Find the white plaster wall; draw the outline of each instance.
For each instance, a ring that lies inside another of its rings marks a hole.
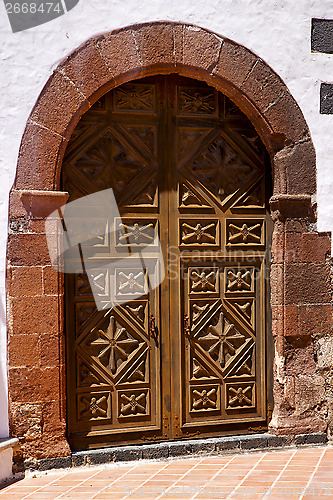
[[[309,125],[317,154],[318,178],[318,229],[324,231],[333,229],[333,173],[332,169],[333,149],[332,131],[333,127],[333,115],[319,115],[319,90],[321,81],[333,83],[333,55],[311,54],[310,45],[311,17],[333,18],[333,2],[328,0],[119,0],[81,0],[75,8],[63,16],[51,22],[29,30],[13,34],[5,11],[4,3],[0,2],[0,187],[0,286],[1,301],[4,305],[4,289],[5,255],[7,227],[8,193],[14,179],[18,150],[28,116],[41,90],[55,67],[75,48],[92,36],[131,24],[159,20],[168,20],[192,23],[213,31],[246,46],[262,58],[280,75],[299,104]],[[0,437],[8,434],[5,383],[6,369],[5,332],[4,323],[0,319]]]

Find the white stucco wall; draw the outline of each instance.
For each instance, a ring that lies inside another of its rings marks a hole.
[[[12,33],[3,2],[0,2],[0,110],[0,231],[3,236],[0,240],[0,298],[4,305],[4,286],[8,201],[8,193],[14,179],[18,150],[27,119],[40,92],[55,67],[75,48],[92,36],[131,24],[159,20],[167,20],[193,23],[227,37],[245,46],[262,58],[280,75],[299,104],[310,128],[317,155],[318,179],[318,229],[324,231],[333,229],[333,172],[332,166],[333,154],[333,115],[319,115],[319,90],[321,81],[333,83],[333,55],[311,54],[310,47],[311,17],[333,18],[333,2],[329,0],[233,0],[139,0],[80,0],[79,4],[64,16],[41,26],[17,33]],[[0,304],[0,437],[8,435],[5,386],[6,368],[6,334],[4,324],[1,320],[3,308]]]

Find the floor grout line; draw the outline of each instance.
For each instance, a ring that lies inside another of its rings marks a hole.
[[[289,458],[284,466],[280,472],[277,477],[271,485],[266,493],[262,498],[264,499],[268,495],[268,491],[270,492],[269,495],[270,497],[271,493],[271,492],[275,485],[281,477],[283,473],[287,468],[289,464],[294,457],[297,452],[297,450],[295,450]]]
[[[321,462],[326,451],[326,448],[324,448],[322,453],[318,460],[318,461],[314,470],[311,475],[307,484],[306,485],[304,490],[302,494],[300,495],[299,500],[302,500],[313,478],[319,467],[320,463]]]
[[[222,471],[237,457],[235,455],[222,467],[207,481],[203,487],[204,490],[209,483],[211,481]],[[194,500],[198,494],[198,492],[193,496],[192,496],[190,500]]]
[[[90,480],[92,478],[100,472],[100,470],[99,470],[95,472],[95,473],[81,481],[77,484],[66,491],[66,494],[67,494],[78,486],[82,485],[86,480]],[[54,500],[59,499],[65,494],[65,493],[61,493],[60,495],[56,496]]]
[[[244,477],[241,481],[230,493],[226,498],[228,499],[232,497],[234,492],[236,492],[238,488],[240,488],[243,483],[248,477],[251,473],[251,472],[255,470],[255,469],[258,465],[268,453],[269,452],[265,452],[256,463]]]
[[[100,491],[92,495],[91,500],[93,500],[93,498],[100,494],[105,490],[111,486],[112,486],[118,481],[124,478],[127,474],[135,469],[138,465],[136,462],[136,464],[119,477],[117,478],[109,484],[101,489]]]
[[[124,499],[131,495],[132,495],[140,488],[141,488],[154,477],[160,472],[165,469],[165,468],[169,466],[169,462],[162,467],[156,472],[147,479],[132,491],[128,493],[128,494],[121,498],[123,498]]]
[[[55,479],[47,484],[40,487],[35,490],[27,495],[23,496],[21,500],[24,500],[33,494],[40,491],[47,486],[51,485],[57,481],[61,480],[62,479],[66,476],[68,475],[68,471],[62,475],[56,479]]]
[[[155,498],[157,499],[154,500],[158,500],[163,496],[167,495],[167,492],[177,485],[177,483],[183,479],[188,473],[195,469],[198,465],[204,461],[207,457],[203,457],[202,459],[198,461],[195,465],[188,470],[176,481],[165,490],[162,494]]]

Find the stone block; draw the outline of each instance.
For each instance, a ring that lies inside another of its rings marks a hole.
[[[327,442],[327,434],[323,432],[318,432],[320,433],[300,434],[295,436],[295,444],[297,445],[310,444],[323,444]]]
[[[319,263],[307,263],[297,264],[292,263],[285,266],[285,300],[286,304],[326,304],[330,302],[330,270],[328,265]]]
[[[235,87],[240,88],[253,67],[258,60],[257,56],[244,47],[234,43],[226,39],[223,42],[222,47],[217,64],[213,72],[216,75],[227,80],[235,86]]]
[[[183,37],[183,64],[197,68],[203,69],[212,72],[218,61],[219,53],[222,45],[223,39],[219,38],[214,34],[194,26],[184,26]]]
[[[10,299],[10,308],[12,320],[12,334],[24,334],[43,333],[54,334],[59,333],[59,306],[58,297],[54,296],[38,296],[34,297],[18,297]]]
[[[73,52],[58,68],[58,70],[69,78],[83,95],[89,100],[94,93],[99,91],[103,86],[109,82],[112,76],[99,51],[96,45],[97,39],[91,39],[81,47]]]
[[[154,459],[167,458],[169,455],[169,448],[168,444],[164,444],[160,443],[162,444],[156,444],[152,445],[144,446],[142,450],[142,458],[145,459]]]
[[[51,190],[55,188],[55,181],[54,174],[57,168],[59,151],[65,149],[67,142],[59,135],[37,124],[28,123],[23,136],[18,159],[17,172],[14,186],[18,189],[40,189]],[[20,208],[18,201],[15,207]]]
[[[257,434],[253,434],[255,435],[243,436],[242,437],[240,441],[240,448],[243,450],[255,449],[266,448],[268,445],[268,439],[266,435]]]
[[[51,469],[70,468],[71,466],[71,457],[59,457],[55,458],[40,459],[39,464],[38,470],[43,471]]]
[[[174,442],[168,444],[169,452],[169,457],[181,456],[185,456],[191,454],[191,447],[189,443],[185,442]]]
[[[240,437],[234,436],[236,437],[231,436],[233,437],[225,437],[216,439],[216,443],[215,447],[217,452],[221,452],[229,450],[236,450],[240,449]]]
[[[8,292],[11,297],[24,296],[37,296],[43,294],[42,279],[42,267],[40,266],[33,267],[23,266],[14,267],[10,266],[8,271],[7,284],[7,288]]]
[[[129,461],[142,459],[143,452],[142,451],[142,447],[138,446],[125,446],[127,447],[122,447],[112,448],[111,450],[111,454],[113,461]]]
[[[174,54],[173,50],[174,46],[173,39],[173,27],[171,23],[155,23],[153,24],[141,25],[133,28],[133,33],[139,54],[140,54],[140,61],[144,67],[160,64],[174,64]]]
[[[103,35],[96,40],[97,47],[110,72],[113,77],[118,77],[124,73],[125,73],[139,69],[141,66],[132,30],[130,29],[124,29]]]
[[[34,108],[30,116],[30,120],[67,139],[69,139],[76,121],[83,113],[89,109],[89,104],[81,92],[79,92],[73,83],[61,73],[56,71],[49,80],[42,91]]]

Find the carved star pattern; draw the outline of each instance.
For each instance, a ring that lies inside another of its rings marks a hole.
[[[182,91],[180,95],[181,100],[183,101],[181,107],[181,112],[206,112],[211,113],[214,109],[214,98],[213,94],[201,95],[198,91],[192,94]]]
[[[237,191],[244,182],[252,176],[252,167],[244,162],[240,155],[229,146],[224,139],[220,137],[213,142],[199,157],[190,167],[192,171],[203,183],[207,187],[222,200],[233,193]]]
[[[138,88],[129,90],[121,88],[116,90],[116,106],[119,108],[125,108],[137,110],[140,109],[152,109],[152,93],[151,89],[141,90]]]
[[[214,324],[207,326],[203,329],[203,336],[199,337],[198,342],[204,349],[215,361],[219,363],[222,368],[224,367],[229,358],[235,355],[237,350],[244,341],[244,337],[241,333],[237,331],[233,323],[229,323],[222,312],[214,316],[213,320]]]
[[[92,397],[89,401],[86,397],[81,398],[81,403],[84,407],[80,415],[84,418],[91,414],[93,418],[100,417],[105,417],[107,414],[107,400],[106,396],[103,396],[98,399],[96,397]]]
[[[119,276],[124,280],[126,280],[119,284],[119,291],[125,293],[143,292],[145,291],[144,280],[144,274],[143,272],[139,272],[139,273],[135,275],[135,274],[131,272],[127,275],[123,272],[119,272]],[[141,284],[139,281],[140,278],[143,278]]]
[[[102,364],[112,372],[113,376],[117,371],[118,366],[127,360],[130,353],[134,351],[139,346],[139,342],[135,339],[131,338],[127,332],[126,328],[118,326],[114,316],[112,314],[107,330],[105,331],[100,329],[98,332],[100,336],[89,344],[93,351],[97,352],[97,357]]]

